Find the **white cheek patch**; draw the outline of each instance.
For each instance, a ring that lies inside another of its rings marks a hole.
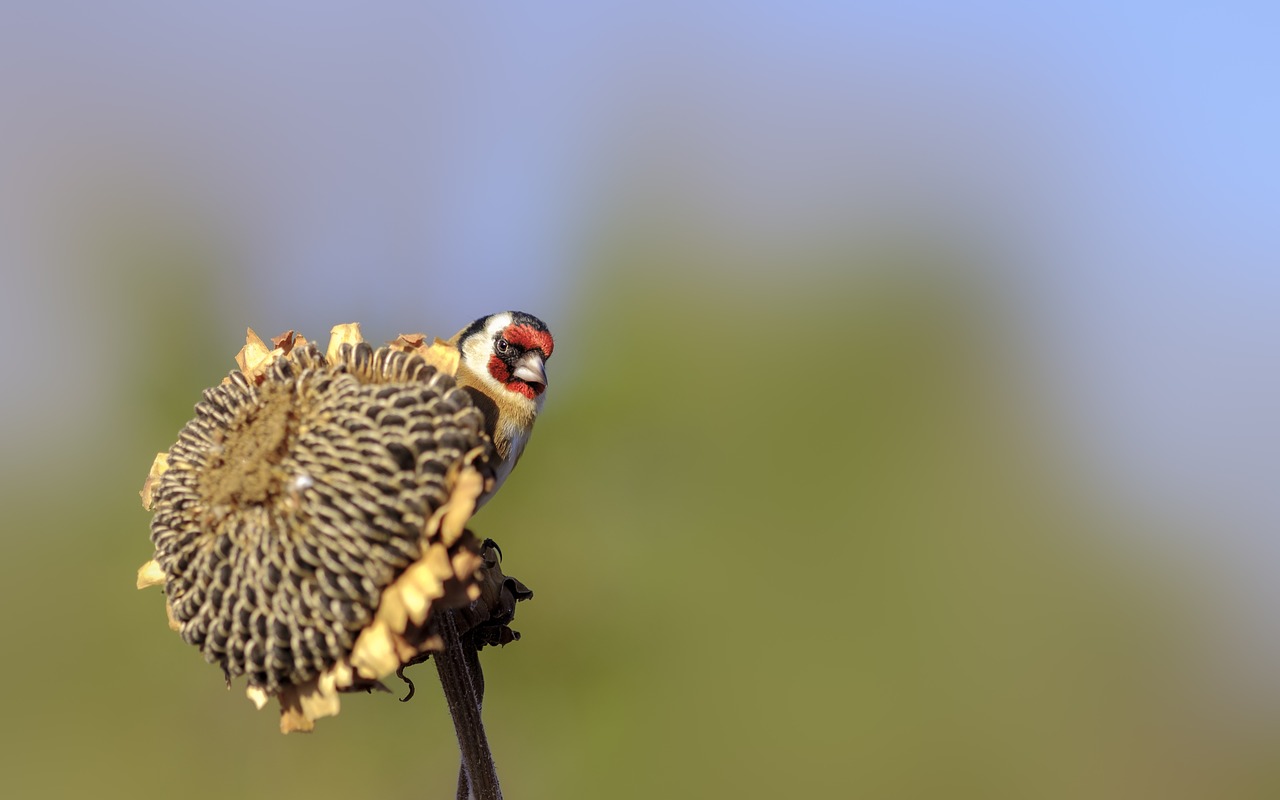
[[[468,361],[474,366],[487,364],[489,347],[489,341],[485,338],[481,336],[472,336],[464,345],[464,355]]]
[[[473,373],[488,384],[491,390],[503,388],[489,373],[489,357],[493,355],[493,338],[486,329],[484,334],[474,335],[462,343],[462,360]]]
[[[462,344],[462,357],[471,371],[489,386],[492,392],[504,390],[504,386],[491,375],[489,369],[489,361],[493,354],[493,343],[498,334],[511,324],[512,320],[510,313],[503,312],[492,317],[488,322],[482,334],[473,335]]]

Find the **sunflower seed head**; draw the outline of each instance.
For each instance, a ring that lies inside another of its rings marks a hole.
[[[184,640],[198,647],[209,662],[219,664],[228,678],[246,675],[250,688],[271,695],[316,679],[346,658],[377,612],[384,589],[425,554],[430,519],[449,501],[452,480],[463,462],[490,478],[491,445],[482,432],[483,417],[453,380],[414,352],[341,343],[327,356],[304,340],[257,373],[234,372],[220,385],[208,390],[147,488],[154,515],[151,535],[172,615]]]

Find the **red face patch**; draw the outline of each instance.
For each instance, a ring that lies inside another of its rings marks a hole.
[[[551,357],[554,346],[553,338],[549,332],[537,330],[529,325],[514,324],[507,327],[502,334],[507,341],[525,350],[536,349],[541,351],[546,358]]]
[[[530,399],[535,399],[538,393],[533,387],[521,380],[512,380],[509,367],[496,355],[492,355],[488,363],[488,368],[494,379],[505,386],[508,390],[516,392]]]
[[[494,379],[503,384],[507,384],[511,379],[510,368],[496,355],[492,355],[488,363],[488,368]]]
[[[508,390],[516,392],[531,400],[535,399],[538,393],[531,385],[523,381],[517,380],[506,383],[505,385]]]

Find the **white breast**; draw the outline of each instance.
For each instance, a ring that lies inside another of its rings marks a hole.
[[[504,425],[504,432],[510,440],[510,446],[507,457],[496,467],[495,484],[493,490],[483,497],[479,504],[481,506],[500,489],[506,479],[510,475],[526,446],[530,431],[519,428],[515,426]]]

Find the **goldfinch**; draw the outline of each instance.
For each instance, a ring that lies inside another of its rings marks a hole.
[[[514,468],[526,446],[538,414],[542,408],[547,381],[545,363],[552,353],[555,343],[546,325],[536,317],[522,312],[509,311],[493,314],[475,321],[457,333],[449,341],[461,354],[455,382],[468,392],[477,408],[484,414],[485,426],[499,458],[493,488],[481,499],[482,504],[498,490]]]

